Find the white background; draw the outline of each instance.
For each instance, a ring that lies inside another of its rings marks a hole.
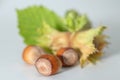
[[[120,31],[120,0],[0,0],[0,80],[120,80]],[[41,5],[41,4],[53,10],[58,14],[62,16],[63,16],[66,10],[69,9],[75,9],[82,13],[86,13],[92,22],[94,26],[95,27],[99,25],[105,25],[109,28],[105,31],[106,34],[110,36],[110,38],[108,39],[110,43],[109,48],[105,49],[105,54],[103,58],[96,64],[98,65],[91,65],[91,64],[86,67],[82,69],[78,66],[80,65],[71,68],[65,69],[61,69],[63,70],[59,73],[55,75],[47,77],[45,77],[38,73],[34,67],[26,64],[23,62],[21,57],[23,49],[24,49],[25,45],[23,42],[23,40],[20,35],[19,37],[18,31],[17,24],[18,26],[17,19],[17,15],[15,10],[19,8],[20,9],[26,8],[27,6],[36,5]]]

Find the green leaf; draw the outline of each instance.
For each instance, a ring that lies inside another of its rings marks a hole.
[[[91,28],[91,26],[90,22],[87,17],[86,15],[80,15],[77,11],[73,10],[70,10],[66,12],[65,19],[65,23],[67,27],[68,31],[73,32],[80,31],[81,30],[85,30]]]
[[[17,10],[18,20],[18,26],[20,35],[24,38],[24,42],[28,45],[38,45],[44,47],[49,47],[49,46],[51,42],[51,37],[59,31],[66,31],[63,25],[64,25],[60,17],[57,15],[52,11],[42,6],[34,6],[21,10]]]

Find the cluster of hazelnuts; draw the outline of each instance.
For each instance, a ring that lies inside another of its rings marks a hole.
[[[23,54],[23,59],[26,63],[30,64],[35,65],[36,68],[38,72],[42,74],[43,75],[47,76],[55,74],[63,67],[66,67],[75,65],[79,59],[79,55],[77,51],[72,48],[62,48],[57,51],[56,55],[50,54],[46,54],[44,50],[41,48],[37,46],[28,46],[24,49]]]

